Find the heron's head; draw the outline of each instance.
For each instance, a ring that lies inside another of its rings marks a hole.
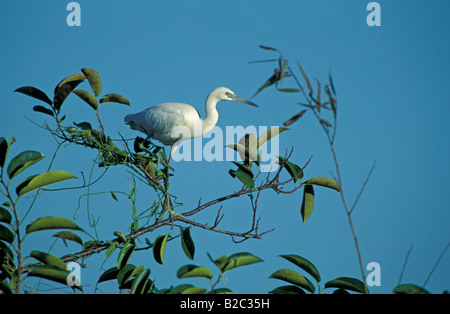
[[[231,101],[245,103],[252,106],[256,107],[260,107],[259,106],[252,102],[238,96],[232,91],[229,89],[225,87],[220,87],[213,90],[210,95],[212,95],[218,99],[218,101]]]

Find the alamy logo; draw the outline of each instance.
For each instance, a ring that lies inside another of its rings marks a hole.
[[[79,3],[75,2],[70,2],[69,4],[68,2],[66,9],[67,11],[71,11],[67,16],[66,21],[67,25],[72,27],[75,26],[81,26],[81,8]]]
[[[81,286],[81,267],[78,263],[74,262],[70,262],[68,263],[67,264],[67,270],[70,272],[66,279],[66,282],[68,286],[72,287],[77,286]]]
[[[173,145],[177,148],[173,152],[172,160],[177,161],[238,161],[238,156],[242,160],[257,161],[261,172],[267,172],[276,171],[280,165],[277,164],[279,153],[279,138],[278,134],[287,129],[275,126],[270,128],[263,126],[248,126],[244,128],[243,126],[226,126],[224,135],[223,129],[217,126],[213,127],[207,134],[192,138],[192,130],[184,126],[178,126],[173,129],[170,137],[179,139],[179,141]],[[226,145],[223,143],[232,143]]]
[[[381,8],[379,3],[375,2],[371,2],[366,6],[367,11],[371,11],[368,15],[366,19],[367,25],[371,27],[376,26],[381,26]]]
[[[381,267],[379,263],[375,262],[369,262],[371,263],[367,264],[366,270],[371,272],[366,276],[366,281],[367,285],[371,287],[374,286],[381,286]]]

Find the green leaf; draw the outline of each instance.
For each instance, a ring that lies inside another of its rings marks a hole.
[[[348,295],[350,294],[347,290],[343,289],[337,289],[331,293],[334,295]]]
[[[10,224],[12,220],[12,216],[9,210],[3,207],[0,207],[0,222],[4,222],[5,223]]]
[[[303,193],[303,198],[301,208],[301,215],[304,223],[309,218],[313,211],[314,203],[314,189],[312,185],[305,185]]]
[[[117,244],[113,243],[110,243],[109,247],[107,248],[109,249],[106,249],[104,257],[106,258],[112,255],[115,251],[117,247]]]
[[[280,81],[281,83],[281,81],[284,77],[286,75],[285,72],[288,67],[289,61],[287,60],[283,60],[283,63],[280,69],[280,73],[279,75],[281,79]],[[279,62],[281,62],[281,59],[279,59]]]
[[[398,285],[393,289],[393,293],[398,294],[429,294],[429,292],[425,289],[419,286],[412,284],[402,284]]]
[[[62,231],[54,234],[53,237],[56,237],[61,239],[70,241],[83,245],[83,241],[82,241],[81,237],[74,233],[69,231]]]
[[[286,286],[281,286],[269,291],[269,293],[274,294],[305,294],[305,291],[297,286],[293,285],[284,285]]]
[[[106,103],[110,103],[110,102],[114,103],[118,103],[128,105],[130,105],[130,103],[128,99],[127,99],[123,96],[119,94],[112,93],[104,96],[100,99],[100,104]]]
[[[137,275],[138,274],[143,270],[143,266],[137,267],[135,265],[131,264],[126,264],[121,268],[117,274],[117,280],[119,285],[119,289],[123,289],[130,278]]]
[[[155,240],[153,246],[153,254],[154,258],[159,264],[163,264],[163,260],[164,256],[165,248],[169,235],[170,234],[166,234],[164,235],[159,235]]]
[[[115,267],[113,267],[107,270],[103,273],[102,274],[98,280],[97,284],[98,283],[111,280],[117,279],[117,276],[120,270]]]
[[[73,90],[73,92],[95,110],[97,110],[99,106],[97,99],[91,93],[87,91],[78,89],[79,90]]]
[[[280,165],[284,165],[284,166],[288,172],[294,180],[295,183],[303,178],[303,170],[297,165],[293,163],[282,157],[278,156],[279,160],[278,162]]]
[[[213,274],[211,270],[209,268],[205,267],[189,264],[181,267],[177,272],[177,278],[181,279],[182,278],[199,277],[208,279],[212,279],[213,278]]]
[[[26,179],[19,184],[16,189],[17,194],[19,197],[34,190],[66,180],[77,177],[68,172],[60,170],[53,171],[44,173],[38,175],[32,176]]]
[[[254,186],[254,182],[251,176],[245,172],[244,172],[240,170],[234,171],[230,170],[229,172],[233,177],[237,177],[250,191],[253,190]]]
[[[258,150],[257,144],[257,140],[254,134],[250,133],[251,134],[246,134],[239,140],[238,144],[242,145],[245,149],[243,151],[238,145],[238,151],[240,155],[241,160],[246,162],[253,161],[257,161],[257,148]]]
[[[239,170],[240,170],[246,173],[252,178],[254,177],[254,175],[252,171],[251,172],[251,167],[247,166],[249,165],[239,163],[234,161],[231,162],[236,165],[237,167],[238,165]]]
[[[258,46],[262,49],[273,51],[278,51],[278,49],[262,45],[260,45]]]
[[[208,252],[207,254],[208,258],[222,271],[227,262],[228,258],[226,255],[223,255],[214,260]]]
[[[263,146],[263,145],[274,137],[287,130],[288,130],[288,128],[280,127],[274,127],[268,130],[264,133],[257,139],[256,148],[257,149],[258,149]]]
[[[5,226],[4,227],[1,223],[0,226],[0,240],[2,240],[6,242],[11,243],[14,241],[14,235],[10,229]]]
[[[339,184],[334,180],[330,178],[321,176],[319,177],[315,177],[307,180],[304,184],[311,185],[316,185],[333,189],[339,192],[340,190]]]
[[[96,97],[101,93],[102,88],[102,84],[98,72],[92,69],[86,68],[82,68],[81,70],[82,72],[88,80]]]
[[[76,82],[81,81],[80,83],[86,79],[86,76],[82,73],[77,73],[64,78],[55,88],[55,93],[57,89],[58,88],[65,84],[69,84],[73,82]]]
[[[86,79],[85,75],[82,73],[79,73],[72,75],[64,79],[55,87],[54,96],[53,102],[56,110],[60,111],[62,105],[66,99],[77,86]]]
[[[279,279],[298,286],[305,289],[310,292],[314,294],[315,289],[314,285],[305,277],[295,271],[288,269],[280,269],[270,275],[269,278]]]
[[[122,269],[128,262],[135,249],[135,245],[133,243],[127,242],[122,248],[119,253],[117,261],[117,269]]]
[[[325,126],[328,127],[332,127],[332,124],[326,120],[322,119],[323,118],[318,118],[320,123]]]
[[[39,105],[37,105],[33,107],[33,111],[39,112],[52,116],[54,116],[54,112],[51,110]]]
[[[336,288],[354,291],[356,292],[365,293],[365,290],[364,283],[360,280],[354,278],[346,277],[340,277],[326,282],[324,288]]]
[[[3,168],[5,164],[5,160],[6,161],[9,149],[9,144],[4,137],[0,137],[0,168]]]
[[[180,294],[187,289],[195,287],[191,284],[181,284],[171,289],[166,293],[171,294]]]
[[[185,228],[187,229],[180,228],[181,238],[181,245],[183,250],[185,254],[189,259],[193,260],[195,253],[195,245],[190,234],[190,228]]]
[[[32,257],[46,265],[51,265],[63,270],[67,270],[67,266],[61,259],[54,255],[47,253],[35,250],[31,252],[30,257]]]
[[[53,104],[49,97],[42,91],[40,89],[30,86],[26,86],[16,89],[15,91],[29,96],[42,101],[52,106]]]
[[[30,166],[36,163],[44,158],[43,154],[39,152],[31,150],[27,150],[14,157],[9,164],[7,170],[7,174],[10,179],[11,179],[24,170]]]
[[[92,129],[92,125],[88,122],[82,122],[78,123],[74,122],[73,124],[74,124],[78,127],[84,131],[91,131]]]
[[[151,283],[148,277],[150,273],[150,270],[146,268],[137,275],[133,281],[130,291],[131,294],[147,294],[150,288]]]
[[[3,266],[9,263],[14,264],[14,254],[11,249],[9,244],[8,244],[4,242],[0,241],[0,270],[5,271],[4,267],[3,270],[2,268]],[[12,268],[10,272],[4,272],[0,277],[4,276],[8,276],[10,278],[13,271]]]
[[[32,277],[37,277],[42,278],[63,284],[67,286],[67,277],[71,274],[68,270],[63,270],[58,267],[50,265],[39,265],[41,266],[36,266],[30,269],[27,276]],[[76,289],[83,291],[81,286],[75,285],[71,288]]]
[[[299,62],[297,62],[297,64],[306,83],[309,91],[309,94],[312,95],[312,88],[309,80],[306,74],[301,66]]]
[[[114,201],[118,201],[118,199],[114,192],[112,190],[110,191],[111,197],[112,197]]]
[[[47,216],[45,217],[41,217],[36,219],[26,226],[26,233],[28,234],[39,231],[59,229],[69,229],[85,231],[74,222],[68,219],[60,217],[55,217]]]
[[[257,257],[250,253],[244,252],[240,253],[237,253],[232,255],[228,257],[226,265],[223,268],[223,272],[226,272],[232,269],[239,267],[256,263],[264,261],[258,257]]]
[[[284,254],[286,255],[281,255],[279,256],[285,259],[304,270],[305,271],[309,274],[319,283],[321,279],[320,275],[316,267],[308,260],[298,255],[292,254]]]
[[[303,110],[301,111],[288,120],[284,122],[284,126],[288,126],[292,124],[302,117],[306,112],[306,110]]]
[[[276,90],[283,92],[291,93],[295,93],[300,92],[300,90],[295,88],[279,88]]]
[[[258,89],[252,97],[252,98],[254,97],[267,87],[272,85],[278,82],[282,79],[281,75],[280,75],[281,73],[278,69],[269,79],[265,81],[263,85]]]
[[[208,292],[208,294],[233,294],[232,290],[231,290],[228,288],[217,288],[219,289],[215,289]]]
[[[119,231],[114,231],[114,233],[113,234],[117,236],[119,239],[119,241],[123,243],[127,241],[126,236],[122,233]]]
[[[133,277],[137,276],[144,270],[144,266],[142,264],[141,266],[135,267],[132,273],[131,272],[131,277]]]
[[[328,85],[325,86],[325,91],[329,99],[329,103],[335,119],[336,119],[337,110],[337,106],[336,99],[332,96],[330,91]]]
[[[332,91],[334,95],[336,95],[336,91],[334,85],[331,73],[331,69],[330,67],[329,74],[329,80],[331,88]]]
[[[173,294],[202,294],[206,292],[206,289],[205,289],[201,287],[194,287],[193,285],[189,284],[182,284],[170,289],[164,289],[159,291],[158,293]]]
[[[0,280],[0,291],[1,291],[5,294],[12,294],[12,290],[10,285],[6,279],[2,280]]]
[[[87,122],[83,122],[77,123],[74,122],[74,126],[75,125],[81,129],[84,130],[92,130],[92,126],[91,124]]]
[[[256,154],[256,149],[254,150],[250,149],[249,146],[245,146],[244,144],[240,143],[235,143],[233,144],[227,144],[226,147],[233,149],[238,152],[240,157],[242,161],[249,161],[247,160],[253,161],[257,161],[258,159],[257,152]]]
[[[199,287],[191,287],[186,289],[180,294],[204,294],[207,290],[205,288]]]

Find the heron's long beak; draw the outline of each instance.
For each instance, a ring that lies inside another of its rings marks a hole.
[[[229,95],[229,97],[230,97],[232,101],[244,103],[255,107],[259,107],[258,105],[250,101],[243,98],[239,97],[235,95]]]

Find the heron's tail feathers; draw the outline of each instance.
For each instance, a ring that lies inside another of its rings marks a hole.
[[[134,123],[133,118],[134,114],[129,114],[124,117],[124,122],[128,125],[132,125],[130,124]]]
[[[142,114],[140,113],[136,113],[138,114],[129,114],[124,117],[124,120],[125,124],[129,125],[131,129],[139,131],[144,133],[145,134],[150,135],[145,128],[142,127]]]
[[[125,124],[129,125],[131,129],[142,131],[141,130],[139,127],[138,123],[136,123],[136,114],[129,114],[125,116],[124,119]],[[145,131],[144,132],[145,134]]]

